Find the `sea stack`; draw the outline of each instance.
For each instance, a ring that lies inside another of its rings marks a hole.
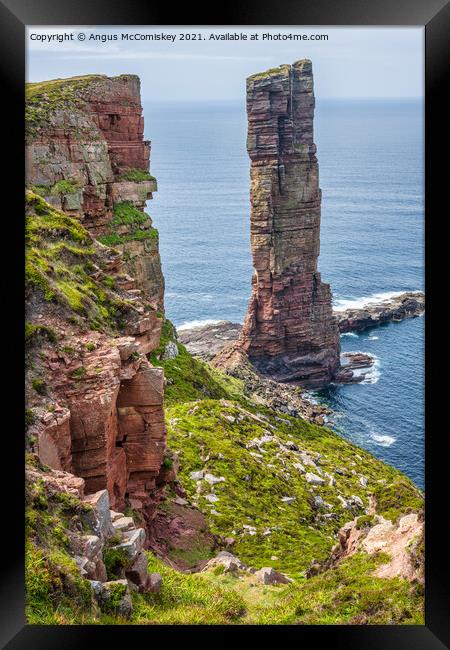
[[[312,65],[310,60],[300,60],[291,65],[284,65],[247,78],[248,153],[251,161],[251,246],[255,272],[252,281],[252,293],[239,344],[259,371],[281,381],[293,381],[310,388],[323,386],[331,380],[339,368],[340,343],[338,324],[332,312],[331,286],[322,282],[317,268],[320,245],[321,194],[315,145],[313,139],[314,98]]]

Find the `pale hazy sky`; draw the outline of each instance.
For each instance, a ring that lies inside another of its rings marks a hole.
[[[245,78],[251,74],[303,58],[311,58],[313,65],[316,97],[324,98],[418,98],[423,96],[424,72],[424,58],[423,53],[424,31],[422,27],[405,28],[269,27],[240,28],[194,27],[69,27],[27,27],[27,81],[35,81],[95,73],[111,76],[132,73],[140,76],[143,101],[214,100],[242,100],[245,93]],[[176,41],[121,40],[121,35],[147,35],[156,34],[177,35],[183,33],[201,33],[204,40],[180,40],[178,35]],[[262,41],[262,33],[279,34],[328,34],[328,41]],[[248,41],[215,41],[209,39],[210,34],[221,34],[226,32],[248,34]],[[31,35],[51,37],[73,34],[73,40],[60,42],[54,40],[45,43],[31,39]],[[92,36],[117,36],[118,40],[103,43],[89,38]],[[259,40],[250,40],[250,34],[259,33]],[[86,36],[84,41],[78,40],[80,32]]]

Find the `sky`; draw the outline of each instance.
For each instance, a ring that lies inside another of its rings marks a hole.
[[[312,59],[316,97],[323,99],[379,98],[406,99],[423,97],[424,73],[424,29],[420,27],[341,28],[335,27],[194,27],[86,27],[27,27],[27,81],[37,81],[95,73],[108,75],[137,74],[141,79],[142,101],[242,101],[247,76],[283,64],[306,58]],[[247,35],[247,40],[213,40],[210,35]],[[273,39],[278,36],[305,35],[309,40]],[[175,36],[175,40],[154,40],[147,37]],[[328,35],[328,40],[311,40],[311,36]],[[197,34],[197,39],[185,38],[189,34]],[[264,33],[270,37],[263,40]]]

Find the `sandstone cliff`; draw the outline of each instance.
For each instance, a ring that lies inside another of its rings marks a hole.
[[[155,178],[149,174],[150,142],[142,139],[144,126],[140,96],[140,82],[138,77],[131,75],[110,78],[99,75],[31,84],[27,88],[27,147],[27,185],[32,187],[52,205],[78,217],[95,238],[124,252],[125,266],[155,309],[163,309],[164,284],[158,249],[158,235],[149,216],[143,212],[146,202],[157,188]]]
[[[317,267],[320,242],[320,214],[321,192],[319,188],[316,147],[313,141],[313,125],[314,103],[312,67],[310,61],[302,60],[290,65],[286,65],[249,77],[247,81],[248,151],[251,162],[251,244],[255,273],[252,283],[252,294],[242,332],[240,345],[258,369],[280,381],[297,381],[306,386],[317,387],[330,381],[339,366],[339,331],[332,312],[330,287],[322,282]]]
[[[158,249],[158,235],[143,207],[157,186],[149,171],[150,143],[143,140],[143,120],[138,77],[129,76],[116,77],[92,76],[32,84],[27,89],[27,231],[27,408],[29,444],[43,462],[54,469],[72,472],[84,479],[87,494],[107,488],[112,507],[121,511],[127,504],[152,520],[168,473],[173,476],[162,464],[166,451],[163,399],[164,373],[147,362],[146,355],[158,347],[161,333],[164,286]]]

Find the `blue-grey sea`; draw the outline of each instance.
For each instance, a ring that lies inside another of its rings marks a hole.
[[[315,129],[322,193],[321,251],[319,266],[324,281],[331,283],[335,306],[362,303],[374,295],[424,289],[424,268],[423,107],[420,101],[333,101],[316,99]],[[246,151],[246,119],[244,103],[200,104],[170,104],[144,103],[145,136],[152,141],[151,170],[158,180],[158,191],[147,207],[160,234],[160,248],[166,284],[166,314],[176,325],[222,319],[242,322],[249,296],[252,270],[249,233],[249,161]],[[334,410],[330,425],[338,432],[409,475],[422,488],[424,484],[424,318],[416,318],[361,333],[342,335],[342,350],[369,352],[377,358],[367,382],[355,385],[332,385],[314,396]]]

